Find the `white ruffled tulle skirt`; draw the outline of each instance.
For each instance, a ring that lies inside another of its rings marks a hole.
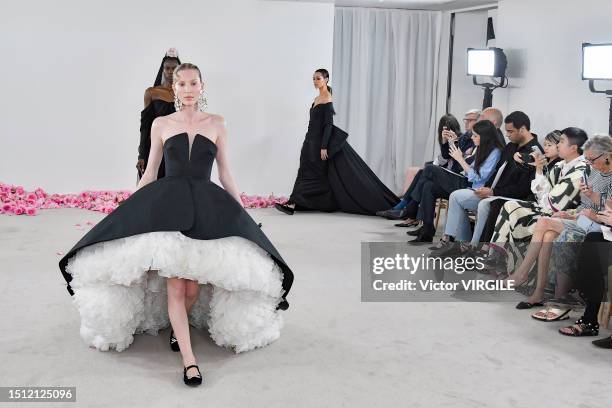
[[[207,328],[215,344],[232,349],[237,353],[264,346],[279,338],[283,323],[282,318],[276,307],[282,295],[282,271],[265,250],[245,238],[233,237],[211,240],[192,239],[178,232],[152,232],[95,244],[81,249],[69,261],[66,269],[73,277],[71,285],[75,293],[73,299],[81,318],[80,335],[87,344],[103,351],[111,349],[122,351],[132,343],[134,334],[143,333],[155,335],[170,324],[167,309],[166,278],[178,277],[197,281],[201,284],[199,297],[189,315],[190,324],[198,328]]]

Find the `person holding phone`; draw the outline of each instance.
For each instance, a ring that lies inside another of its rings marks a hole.
[[[441,117],[438,124],[437,137],[440,148],[440,153],[434,161],[426,163],[425,166],[432,165],[439,166],[456,173],[460,173],[462,169],[460,165],[449,155],[449,148],[450,144],[454,144],[464,152],[464,156],[467,156],[473,152],[474,144],[472,140],[472,126],[478,116],[478,110],[473,110],[466,113],[464,120],[466,127],[466,131],[462,134],[459,122],[455,116],[451,114],[446,114]],[[406,208],[410,201],[410,197],[412,193],[422,181],[421,178],[423,172],[422,168],[410,167],[406,173],[406,183],[404,184],[402,200],[392,208],[376,212],[376,215],[392,220],[401,220],[406,218],[407,211]],[[410,223],[400,223],[395,225],[399,227],[409,227],[419,223],[413,221]]]
[[[570,127],[563,130],[558,146],[559,154],[562,159],[545,178],[541,172],[543,162],[536,166],[536,177],[532,183],[532,190],[536,196],[538,202],[512,201],[506,202],[496,222],[495,230],[491,242],[499,243],[510,242],[530,242],[535,224],[540,217],[549,216],[556,212],[569,210],[577,207],[580,203],[580,182],[586,165],[582,158],[583,146],[589,137],[584,130],[574,127]]]
[[[555,281],[555,297],[559,298],[571,289],[576,271],[572,262],[577,256],[578,245],[552,245],[552,243],[582,242],[588,232],[601,232],[601,225],[605,223],[606,209],[602,213],[600,201],[612,187],[612,138],[608,134],[591,137],[584,145],[584,158],[592,168],[587,183],[580,182],[580,205],[575,209],[555,212],[551,217],[541,217],[535,225],[534,234],[523,261],[508,278],[514,280],[516,286],[527,282],[534,263],[538,260],[537,277],[531,296],[525,302],[521,302],[522,306],[536,305],[542,302],[546,285],[549,281]],[[533,317],[540,320],[554,319],[569,313],[569,308],[555,308],[555,310],[545,310],[534,313]],[[607,206],[612,208],[612,200],[607,200]]]
[[[453,192],[449,198],[449,207],[445,233],[437,244],[429,249],[434,249],[433,256],[447,256],[456,252],[473,255],[483,255],[478,247],[490,213],[494,213],[495,219],[504,202],[511,198],[524,199],[530,194],[529,185],[534,173],[534,167],[516,162],[514,158],[515,153],[523,154],[531,152],[534,147],[541,151],[537,139],[530,131],[530,119],[524,112],[516,111],[508,115],[504,120],[507,133],[510,143],[506,144],[503,150],[501,159],[498,163],[494,174],[484,186],[476,188],[461,189]],[[478,216],[473,234],[471,229],[467,211],[477,211]],[[465,245],[456,245],[455,242],[465,242]]]
[[[417,243],[432,242],[435,234],[435,230],[433,222],[436,202],[437,198],[448,198],[453,191],[470,187],[478,188],[483,186],[493,175],[502,151],[503,147],[498,137],[497,130],[493,123],[487,120],[481,120],[474,125],[472,137],[477,152],[473,161],[469,163],[463,156],[463,152],[451,143],[449,147],[449,153],[461,166],[465,175],[457,174],[442,170],[435,166],[428,166],[423,173],[423,182],[419,191],[414,191],[411,196],[412,200],[408,208],[410,218],[420,220],[423,225],[417,230],[411,231],[407,234],[418,237],[408,243]]]

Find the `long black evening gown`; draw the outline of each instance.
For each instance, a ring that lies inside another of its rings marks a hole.
[[[175,112],[174,102],[167,102],[163,100],[153,100],[146,108],[141,111],[140,142],[138,149],[138,159],[145,161],[145,170],[148,163],[148,159],[151,145],[151,129],[153,121],[158,117],[168,115]],[[165,177],[165,165],[163,157],[158,172],[158,179]],[[138,174],[139,179],[142,175]]]
[[[331,212],[338,211],[357,214],[374,215],[378,211],[390,208],[399,202],[399,198],[385,186],[347,142],[343,140],[334,140],[336,133],[333,125],[334,105],[330,102],[311,106],[308,130],[300,153],[300,166],[288,204],[295,203],[295,210],[300,211],[314,210]],[[321,160],[320,150],[328,148],[328,160]]]
[[[112,348],[122,351],[132,343],[134,333],[146,332],[156,334],[158,330],[169,325],[165,278],[178,277],[198,281],[203,287],[190,315],[190,322],[197,327],[207,327],[214,341],[218,344],[240,352],[267,345],[279,337],[283,319],[277,309],[288,309],[286,298],[293,281],[293,273],[257,224],[230,194],[210,180],[211,170],[217,151],[216,144],[203,135],[196,135],[190,148],[187,132],[167,138],[163,147],[166,169],[166,177],[146,185],[137,191],[83,237],[60,261],[59,266],[81,316],[81,335],[87,343],[101,350]]]

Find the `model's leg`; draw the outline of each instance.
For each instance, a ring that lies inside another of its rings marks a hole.
[[[187,299],[186,294],[186,289],[188,280],[177,278],[167,278],[168,307],[168,312],[173,331],[178,342],[183,361],[183,366],[186,367],[190,365],[197,364],[192,350],[190,338],[186,304]],[[191,368],[187,373],[187,377],[195,377],[198,373],[195,368]]]
[[[187,315],[190,313],[191,309],[197,300],[199,295],[200,287],[199,282],[190,280],[185,280],[185,306]]]

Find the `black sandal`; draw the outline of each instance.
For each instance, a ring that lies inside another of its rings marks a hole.
[[[173,330],[171,330],[170,337],[170,346],[171,350],[175,352],[179,352],[180,350],[179,344],[177,339],[175,338]]]
[[[516,309],[522,310],[525,309],[530,309],[537,306],[540,307],[544,306],[544,304],[542,301],[534,303],[531,303],[522,301],[516,305]]]
[[[582,318],[578,319],[574,325],[559,329],[559,333],[568,336],[576,337],[589,336],[597,336],[599,333],[599,323],[584,322]],[[569,333],[561,331],[564,329],[569,329],[570,331]]]
[[[187,385],[192,386],[196,386],[201,384],[203,379],[200,371],[198,366],[196,365],[191,365],[189,366],[184,368],[184,383]],[[191,377],[187,377],[187,370],[188,370],[195,367],[199,373],[195,376]]]

